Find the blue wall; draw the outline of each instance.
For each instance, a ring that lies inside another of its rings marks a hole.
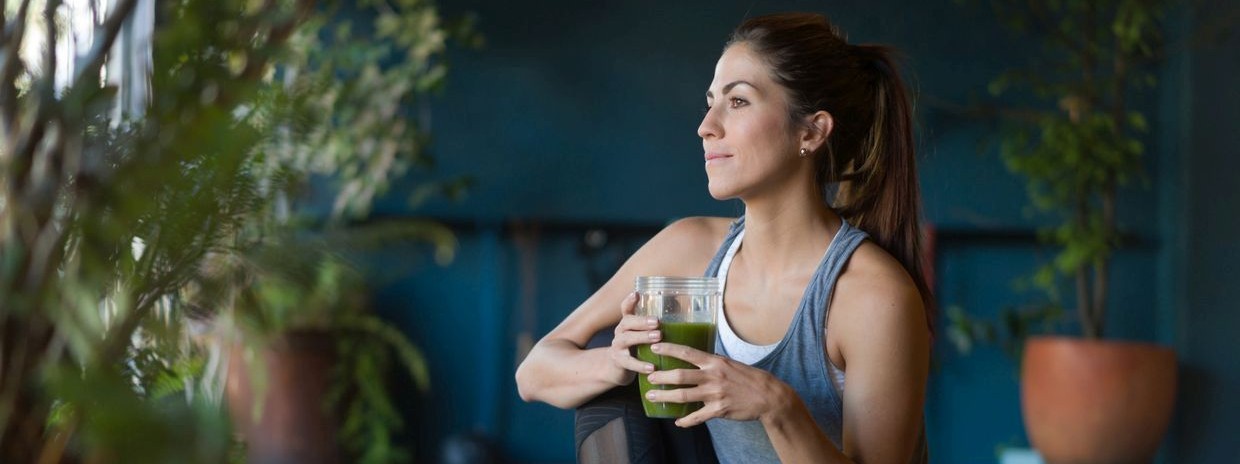
[[[374,258],[375,268],[392,279],[378,293],[379,310],[399,323],[429,355],[433,392],[409,405],[417,422],[410,436],[424,458],[433,456],[445,436],[473,431],[491,438],[507,457],[519,462],[572,462],[572,413],[518,400],[511,374],[529,342],[546,333],[594,289],[587,270],[605,270],[669,220],[690,215],[738,215],[739,203],[714,201],[707,195],[696,133],[704,91],[727,33],[748,14],[795,10],[827,12],[857,42],[884,41],[904,50],[919,93],[920,171],[927,218],[939,231],[936,265],[938,301],[984,317],[1037,297],[1016,291],[1011,282],[1052,253],[1031,239],[1036,226],[1046,221],[1028,213],[1022,183],[1005,172],[993,150],[980,150],[995,127],[955,114],[949,105],[984,96],[987,81],[1008,67],[1023,65],[1028,47],[999,28],[985,9],[963,7],[952,1],[812,2],[627,2],[606,7],[578,2],[513,3],[494,0],[461,0],[442,6],[446,15],[475,12],[489,44],[480,51],[453,51],[448,89],[430,106],[437,176],[470,175],[478,185],[460,204],[438,200],[411,212],[402,199],[417,179],[398,187],[375,210],[381,216],[435,216],[457,227],[461,251],[451,266],[435,267],[418,247],[388,250]],[[1192,278],[1199,275],[1223,276],[1236,259],[1237,201],[1212,201],[1234,181],[1217,164],[1234,160],[1235,137],[1218,124],[1189,125],[1186,120],[1236,121],[1236,91],[1225,108],[1195,103],[1216,96],[1187,91],[1200,85],[1226,94],[1228,83],[1219,79],[1237,72],[1234,48],[1170,63],[1165,74],[1174,85],[1138,103],[1157,109],[1162,129],[1154,135],[1158,156],[1149,157],[1151,188],[1125,191],[1119,221],[1140,243],[1117,258],[1109,323],[1112,337],[1174,343],[1185,357],[1184,393],[1169,462],[1217,462],[1219,437],[1237,428],[1233,417],[1198,419],[1221,404],[1240,410],[1222,391],[1240,391],[1235,358],[1218,356],[1231,341],[1221,327],[1236,327],[1236,280]],[[940,340],[927,403],[927,423],[935,462],[994,462],[996,446],[1025,444],[1015,367],[996,347],[982,347],[964,357]],[[604,256],[582,257],[582,234],[593,228],[612,231]],[[1192,127],[1191,137],[1167,134]],[[1190,147],[1193,154],[1186,164],[1181,151]],[[1180,216],[1182,228],[1167,225]]]
[[[1240,95],[1235,75],[1240,74],[1240,34],[1233,32],[1230,39],[1220,42],[1207,37],[1174,63],[1181,85],[1173,90],[1185,103],[1171,108],[1182,118],[1179,136],[1168,143],[1181,162],[1174,181],[1179,208],[1169,211],[1173,247],[1168,262],[1176,278],[1169,300],[1177,321],[1176,344],[1182,362],[1178,415],[1174,430],[1175,462],[1240,462],[1240,443],[1235,438],[1240,425],[1240,363],[1236,335],[1240,325],[1240,259],[1240,160]],[[1230,2],[1209,1],[1199,11],[1237,11],[1237,6]],[[1218,18],[1203,14],[1187,20],[1196,25],[1210,24]]]

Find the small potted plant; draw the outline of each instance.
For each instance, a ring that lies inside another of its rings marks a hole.
[[[1021,362],[1022,409],[1030,442],[1048,462],[1149,462],[1157,450],[1173,410],[1177,373],[1176,355],[1171,349],[1149,344],[1103,339],[1114,252],[1124,244],[1124,236],[1116,225],[1119,188],[1141,178],[1148,119],[1132,102],[1133,93],[1153,88],[1156,82],[1152,67],[1162,52],[1162,19],[1168,4],[1157,0],[1073,1],[1037,1],[1018,3],[991,1],[997,14],[1010,29],[1039,38],[1044,53],[1032,68],[1008,72],[991,83],[992,94],[1025,90],[1044,106],[1017,110],[1002,108],[992,111],[1006,122],[1000,151],[1009,170],[1026,178],[1032,206],[1056,219],[1056,224],[1042,231],[1041,237],[1058,249],[1053,261],[1038,269],[1031,280],[1050,295],[1051,303],[1008,315],[1009,325],[1022,332],[1037,322],[1064,315],[1063,305],[1075,312],[1081,337],[1033,336],[1024,341]],[[1060,305],[1057,289],[1067,279],[1075,289],[1073,304]],[[970,326],[964,333],[986,334]]]

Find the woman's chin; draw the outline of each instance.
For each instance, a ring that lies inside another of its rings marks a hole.
[[[708,184],[708,192],[713,199],[721,201],[736,198],[736,192],[732,189],[721,186],[717,186],[713,184]]]

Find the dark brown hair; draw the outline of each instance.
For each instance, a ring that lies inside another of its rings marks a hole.
[[[911,103],[891,48],[880,45],[849,45],[839,30],[822,15],[806,13],[787,13],[750,18],[735,30],[727,46],[744,43],[770,66],[775,81],[787,89],[790,97],[790,117],[795,121],[821,110],[832,114],[834,127],[825,144],[814,153],[817,183],[826,196],[830,194],[833,209],[852,224],[869,233],[873,240],[899,260],[916,283],[925,305],[928,326],[933,330],[934,302],[926,281],[921,251],[920,196],[916,172]]]

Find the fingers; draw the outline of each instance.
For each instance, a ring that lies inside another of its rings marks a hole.
[[[674,369],[651,373],[648,377],[650,383],[656,385],[699,385],[705,381],[707,374],[698,369]]]
[[[616,333],[619,334],[623,332],[636,331],[655,331],[658,327],[658,319],[651,317],[643,316],[627,315],[622,318],[616,327]],[[642,342],[645,343],[651,343],[652,338],[649,337]]]
[[[718,417],[724,417],[720,403],[724,399],[719,396],[717,387],[697,384],[700,379],[704,379],[705,374],[699,370],[687,369],[680,370],[660,371],[649,375],[651,383],[669,384],[674,382],[683,385],[695,385],[691,387],[666,390],[651,389],[646,396],[649,401],[667,403],[700,403],[704,405],[696,411],[675,421],[676,426],[686,428],[701,424],[710,419]]]
[[[693,403],[704,402],[708,396],[704,387],[695,387],[666,390],[650,390],[645,397],[650,401],[657,403]],[[719,409],[710,403],[705,403],[703,407],[688,415],[675,421],[675,425],[684,428],[695,426],[715,417],[723,417],[718,413]],[[669,373],[676,371],[665,371]]]
[[[613,361],[617,366],[630,371],[645,373],[654,372],[654,365],[641,361],[633,357],[631,350],[633,346],[650,344],[661,340],[661,333],[658,329],[658,321],[654,318],[634,315],[637,299],[636,293],[631,293],[621,303],[622,318],[616,327],[610,350],[610,354]]]
[[[661,334],[658,330],[658,319],[651,317],[634,315],[634,310],[637,298],[636,293],[632,293],[624,299],[621,305],[622,318],[616,327],[612,345],[621,345],[626,349],[634,345],[655,343],[661,339]]]
[[[651,350],[656,353],[685,361],[702,368],[708,362],[717,355],[692,348],[687,346],[671,343],[656,343],[651,346]]]
[[[641,361],[632,356],[627,349],[619,349],[613,348],[611,351],[611,358],[616,365],[626,370],[635,372],[646,373],[654,372],[654,365]]]
[[[635,292],[633,292],[628,294],[621,304],[621,311],[622,315],[636,315],[636,305],[638,298],[638,294]]]
[[[694,386],[693,387],[670,389],[652,389],[647,392],[646,399],[652,402],[663,403],[685,403],[698,402],[702,401],[703,395],[703,391],[700,387]]]
[[[617,327],[610,349],[611,357],[615,364],[627,370],[644,373],[654,372],[654,365],[637,359],[633,356],[631,348],[637,345],[649,344],[657,340],[660,334],[658,330],[642,331],[623,330],[621,327]]]
[[[702,424],[703,423],[712,418],[721,417],[718,413],[716,409],[708,405],[688,415],[675,421],[675,425],[682,428],[687,428]]]

